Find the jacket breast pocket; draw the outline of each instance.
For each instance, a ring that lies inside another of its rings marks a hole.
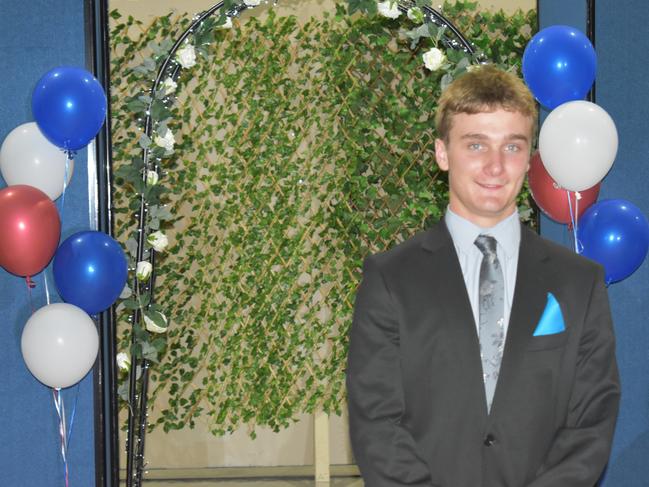
[[[527,351],[535,351],[559,348],[564,346],[567,341],[567,332],[564,331],[559,333],[549,335],[537,336],[533,336],[528,343]]]

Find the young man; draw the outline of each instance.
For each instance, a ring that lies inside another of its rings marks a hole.
[[[387,252],[367,258],[357,296],[350,343],[347,379],[351,439],[354,453],[367,487],[398,486],[454,487],[593,487],[607,463],[618,409],[620,390],[610,312],[602,267],[536,235],[518,222],[516,199],[527,172],[537,114],[535,102],[524,84],[513,75],[484,65],[455,80],[441,97],[435,123],[440,137],[436,142],[436,163],[449,174],[449,205],[444,221]]]

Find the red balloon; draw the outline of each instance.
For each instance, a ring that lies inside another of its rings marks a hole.
[[[47,195],[38,189],[25,185],[14,185],[0,190],[0,265],[10,272],[20,276],[32,276],[44,269],[52,258],[57,248],[60,237],[60,219],[56,207]]]
[[[580,192],[581,197],[577,203],[576,192],[566,190],[560,187],[550,176],[544,166],[538,152],[536,152],[532,157],[530,161],[530,168],[528,174],[528,180],[530,189],[533,197],[540,209],[548,216],[559,223],[568,224],[572,223],[570,215],[570,206],[571,203],[573,212],[578,208],[577,215],[575,215],[575,222],[583,214],[585,210],[597,201],[600,189],[601,182],[590,188]],[[570,195],[570,204],[568,198],[568,192]]]

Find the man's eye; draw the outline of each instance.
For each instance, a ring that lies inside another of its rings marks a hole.
[[[480,150],[484,147],[483,146],[481,143],[472,143],[468,146],[470,150],[476,150],[474,151]]]
[[[508,144],[506,147],[506,151],[511,152],[516,152],[520,151],[520,147],[516,144]]]

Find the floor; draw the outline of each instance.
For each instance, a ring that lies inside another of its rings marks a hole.
[[[189,487],[363,487],[364,485],[356,466],[350,465],[332,465],[330,469],[331,480],[327,482],[314,482],[315,473],[313,466],[291,467],[243,467],[192,469],[151,469],[145,471],[142,487],[179,487],[185,485]],[[124,480],[120,485],[125,486]]]
[[[260,479],[238,480],[229,479],[211,480],[155,480],[142,482],[144,487],[168,487],[186,485],[190,487],[363,487],[363,481],[358,478],[334,478],[329,483],[325,482],[320,482],[316,483],[314,480],[300,479]]]

